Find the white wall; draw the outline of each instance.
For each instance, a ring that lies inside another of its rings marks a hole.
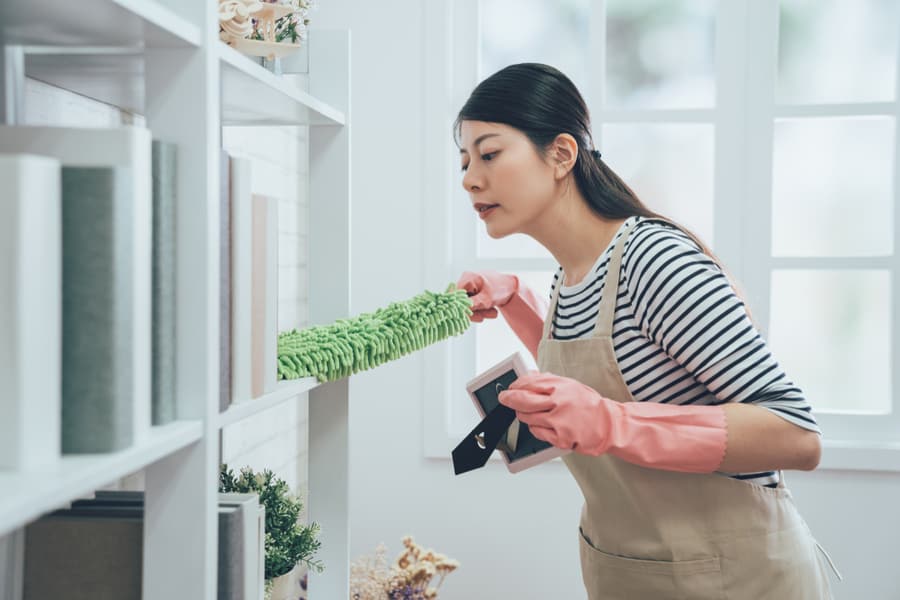
[[[461,561],[461,569],[448,577],[439,597],[448,599],[504,599],[583,598],[577,555],[578,490],[561,462],[513,476],[493,462],[483,471],[456,478],[448,461],[423,459],[422,425],[423,421],[423,353],[417,353],[351,378],[352,475],[351,528],[353,557],[372,552],[377,542],[387,543],[389,560],[399,553],[401,536],[409,534],[422,543]],[[422,206],[428,199],[423,178],[423,104],[422,1],[390,0],[374,3],[350,0],[332,0],[311,13],[313,28],[350,27],[352,40],[353,186],[352,312],[356,315],[446,284],[429,278],[420,259],[425,242],[421,233]],[[900,474],[823,471],[811,473],[788,473],[786,478],[813,531],[838,564],[846,580],[835,588],[839,600],[895,600],[900,598],[900,561],[897,540],[900,529]]]

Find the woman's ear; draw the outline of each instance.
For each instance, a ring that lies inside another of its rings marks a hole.
[[[556,176],[561,179],[568,174],[574,166],[578,155],[578,145],[574,137],[566,133],[562,133],[557,136],[553,143],[551,155],[555,162]]]

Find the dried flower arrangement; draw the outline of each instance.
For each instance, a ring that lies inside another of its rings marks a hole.
[[[350,574],[350,600],[431,600],[437,597],[439,589],[447,575],[459,567],[458,561],[449,558],[430,549],[426,550],[414,542],[412,536],[407,536],[402,539],[405,549],[389,569],[385,557],[387,550],[384,544],[377,545],[374,556],[363,556],[351,563]],[[430,585],[435,575],[440,577],[434,586]]]

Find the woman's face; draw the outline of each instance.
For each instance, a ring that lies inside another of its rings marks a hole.
[[[557,181],[554,177],[554,169],[542,160],[527,137],[518,130],[504,124],[464,120],[461,124],[460,166],[463,173],[462,184],[470,196],[472,206],[476,208],[481,204],[498,206],[485,213],[475,212],[476,216],[483,218],[487,232],[492,238],[501,238],[514,233],[527,233],[533,223],[551,203],[555,193]]]

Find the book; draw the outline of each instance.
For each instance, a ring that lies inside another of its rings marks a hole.
[[[254,398],[274,391],[277,380],[277,342],[278,258],[277,199],[254,193],[252,207],[252,313],[252,394]]]
[[[218,493],[219,519],[219,596],[220,600],[245,599],[262,600],[264,594],[265,576],[265,507],[259,503],[259,496],[255,493]],[[143,513],[144,491],[98,490],[93,498],[84,498],[73,501],[70,508],[58,510],[51,514],[58,515],[107,516],[120,517],[128,515],[139,515]]]
[[[47,600],[53,598],[65,598],[69,600],[95,600],[99,598],[114,598],[118,600],[140,600],[142,591],[143,517],[132,514],[90,516],[81,514],[71,515],[52,514],[44,516],[26,526],[25,543],[23,600]]]
[[[218,510],[218,530],[219,534],[218,549],[218,566],[217,573],[218,579],[217,594],[218,600],[244,600],[253,596],[244,596],[245,584],[245,575],[249,575],[244,569],[244,558],[242,549],[250,543],[244,538],[243,515],[241,507],[233,505],[219,505]]]
[[[267,250],[266,261],[266,307],[264,369],[264,393],[270,393],[275,391],[278,377],[278,284],[279,241],[278,220],[278,198],[267,197],[266,245]]]
[[[151,391],[152,425],[161,425],[176,419],[176,263],[176,242],[177,146],[170,143],[154,140],[152,144],[152,199],[153,203],[152,254],[152,377]]]
[[[265,506],[260,503],[258,493],[223,493],[219,492],[218,497],[220,506],[236,506],[242,510],[241,526],[243,527],[243,539],[247,541],[243,546],[243,559],[244,583],[243,598],[260,598],[264,597],[265,575]]]
[[[251,184],[252,170],[252,163],[250,159],[233,155],[230,162],[232,201],[232,295],[231,299],[232,313],[232,336],[231,351],[232,377],[231,381],[232,401],[236,403],[248,400],[253,397],[251,382],[252,370],[251,335],[252,327],[251,315],[252,293],[252,197]]]
[[[129,447],[134,441],[133,391],[134,387],[134,309],[132,272],[134,249],[132,230],[134,205],[130,196],[131,170],[124,167],[63,167],[62,171],[62,308],[62,450],[63,454],[109,452]]]
[[[129,196],[132,207],[131,237],[133,242],[131,277],[133,310],[132,329],[133,365],[131,369],[133,387],[127,397],[133,406],[133,434],[136,441],[148,435],[151,422],[151,258],[152,224],[151,137],[149,130],[138,126],[127,126],[115,128],[84,128],[41,126],[22,126],[0,125],[0,152],[25,152],[55,157],[65,167],[125,167],[132,171]]]
[[[0,262],[0,404],[0,468],[25,471],[54,464],[60,457],[61,367],[61,304],[62,300],[60,164],[52,158],[20,154],[0,154]]]
[[[232,290],[232,197],[229,155],[223,148],[220,152],[220,212],[219,216],[220,228],[219,256],[220,260],[219,310],[220,336],[219,348],[220,360],[220,381],[219,406],[220,412],[226,410],[231,403],[232,357],[232,308],[231,304]]]
[[[0,536],[0,600],[22,600],[24,567],[24,529],[18,529],[10,532],[4,536]]]

